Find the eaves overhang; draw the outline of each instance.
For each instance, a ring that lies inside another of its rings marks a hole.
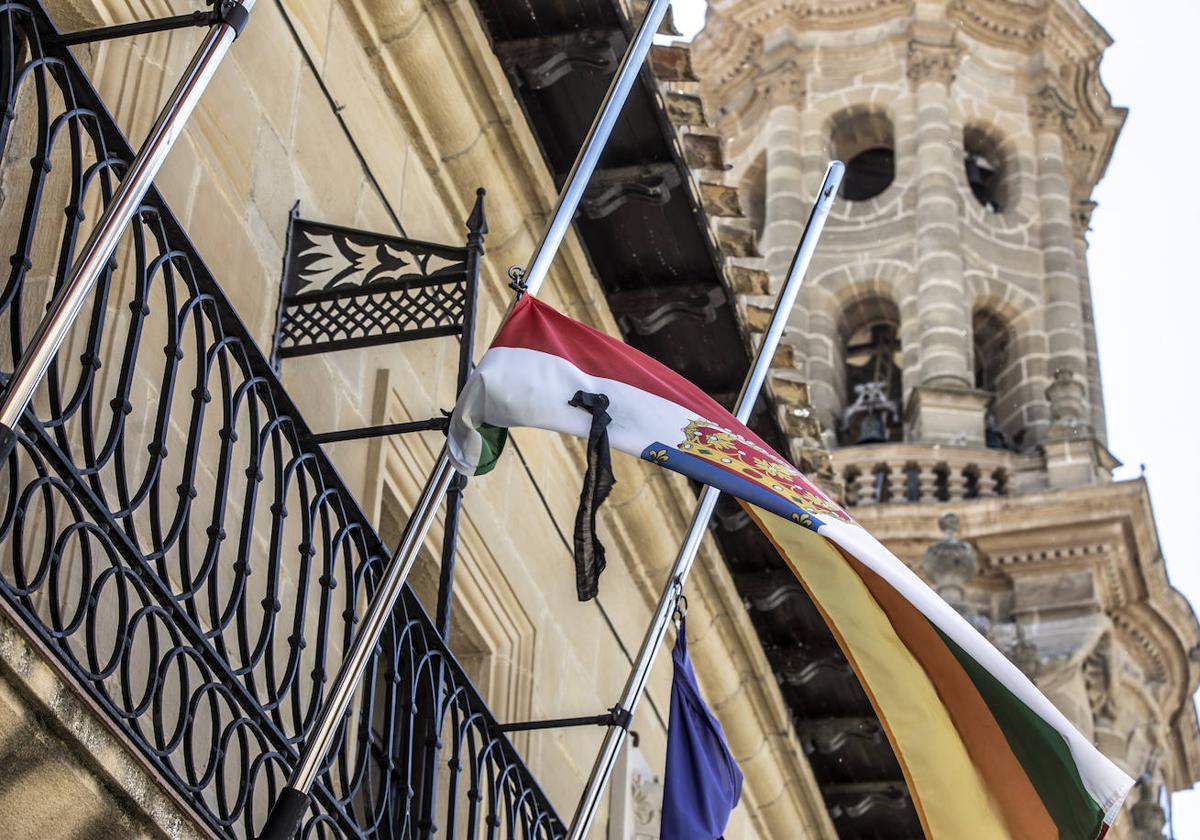
[[[703,184],[693,170],[721,168],[719,139],[680,135],[671,119],[688,106],[687,98],[663,93],[661,81],[686,81],[690,69],[685,48],[657,48],[625,106],[574,225],[626,341],[685,376],[726,406],[732,406],[749,367],[752,336],[736,313],[737,269],[726,271],[726,259],[738,245],[716,235],[705,207],[726,197],[719,184]],[[782,563],[772,546],[732,499],[722,498],[712,531],[743,599],[793,717],[796,738],[808,758],[836,831],[844,838],[918,837],[920,828],[901,770],[867,697],[813,604]],[[479,16],[557,184],[563,183],[633,30],[617,0],[475,0]],[[749,425],[780,452],[789,452],[788,440],[767,395],[763,396]]]

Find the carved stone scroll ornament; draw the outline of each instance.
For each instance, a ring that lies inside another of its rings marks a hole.
[[[875,718],[851,718],[831,718],[806,721],[798,723],[802,745],[806,754],[826,756],[837,754],[854,741],[869,744],[883,744],[884,735],[881,725]]]
[[[912,40],[909,44],[907,71],[909,77],[917,87],[925,81],[937,82],[949,86],[954,80],[962,54],[959,48],[951,44],[938,44]]]
[[[912,803],[907,791],[899,786],[884,790],[864,792],[859,795],[829,805],[829,813],[835,821],[847,818],[856,819],[879,809],[897,811],[909,808]]]
[[[726,304],[727,298],[724,288],[720,286],[683,285],[658,289],[614,293],[609,297],[610,307],[622,329],[643,336],[652,335],[682,319],[687,319],[706,325],[715,322],[718,309]]]
[[[769,649],[767,653],[779,684],[802,688],[829,677],[836,679],[853,677],[853,672],[845,656],[836,648],[828,650],[804,646],[786,647],[781,646]]]
[[[609,215],[631,200],[664,205],[670,200],[672,190],[681,185],[682,177],[677,166],[670,162],[664,162],[599,170],[594,174],[586,190],[580,205],[583,214],[590,219],[599,219]]]
[[[1039,132],[1054,132],[1067,139],[1070,121],[1076,116],[1076,110],[1060,92],[1053,85],[1045,84],[1029,100],[1029,116],[1034,129]]]
[[[496,51],[506,69],[531,90],[541,90],[549,87],[572,72],[587,71],[602,73],[614,73],[623,52],[625,37],[619,29],[596,29],[551,36],[515,39],[497,43]]]
[[[1088,699],[1095,723],[1111,724],[1115,717],[1112,696],[1112,644],[1110,635],[1104,635],[1083,663],[1082,670]]]
[[[804,108],[806,91],[803,71],[799,63],[794,58],[786,58],[762,69],[754,79],[754,92],[770,105],[790,105],[798,109]]]

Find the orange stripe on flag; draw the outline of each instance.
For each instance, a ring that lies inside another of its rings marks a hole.
[[[878,715],[902,769],[926,836],[935,840],[1008,840],[1012,836],[1004,819],[928,675],[898,635],[885,612],[864,583],[831,542],[804,527],[743,503],[744,507],[773,544],[820,611],[853,668]]]
[[[1058,830],[988,707],[972,681],[924,615],[882,578],[838,547],[838,550],[861,579],[890,620],[893,629],[927,674],[963,741],[988,790],[997,802],[1013,837],[1039,840],[1058,837]]]

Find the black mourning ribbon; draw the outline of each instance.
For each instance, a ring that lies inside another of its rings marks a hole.
[[[575,521],[574,538],[574,552],[577,593],[580,601],[589,600],[597,596],[599,576],[606,566],[605,549],[597,537],[596,526],[597,510],[609,495],[616,482],[611,469],[611,455],[607,428],[612,419],[607,410],[609,402],[608,396],[577,391],[568,404],[589,412],[592,418],[587,444],[587,466]]]

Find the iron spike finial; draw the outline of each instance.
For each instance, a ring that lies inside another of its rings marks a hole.
[[[488,229],[484,206],[484,201],[486,193],[486,189],[481,187],[476,190],[476,198],[471,212],[466,222],[467,229],[471,235],[481,237],[488,233]]]

